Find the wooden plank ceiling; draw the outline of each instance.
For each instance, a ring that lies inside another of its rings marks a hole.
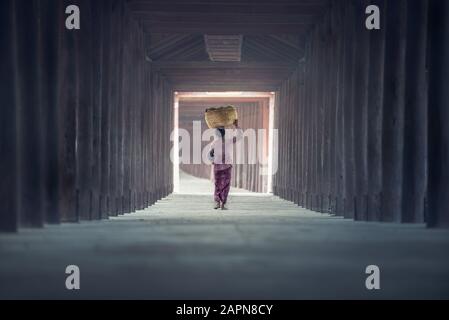
[[[304,41],[306,35],[328,9],[328,0],[127,0],[128,7],[139,22],[147,35],[147,58],[172,84],[175,90],[182,91],[272,91],[277,89],[282,81],[297,67],[304,57]]]
[[[206,49],[208,53],[210,60],[214,62],[240,62],[241,60],[243,37],[242,35],[205,35],[205,41]]]

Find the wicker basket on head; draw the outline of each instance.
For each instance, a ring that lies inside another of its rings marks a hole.
[[[238,118],[237,109],[233,106],[225,106],[227,107],[211,108],[207,109],[205,113],[205,118],[207,125],[211,128],[227,127],[232,125]]]

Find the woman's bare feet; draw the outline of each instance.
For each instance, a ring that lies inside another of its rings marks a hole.
[[[221,206],[220,202],[216,202],[215,205],[214,209],[217,210],[217,209],[221,208]]]

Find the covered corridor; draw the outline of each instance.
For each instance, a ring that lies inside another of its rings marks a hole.
[[[445,0],[206,0],[1,0],[0,13],[0,298],[249,298],[449,298],[449,81],[449,2]],[[229,211],[213,211],[212,184],[206,178],[209,165],[179,165],[170,158],[179,129],[193,130],[192,121],[202,121],[203,107],[235,103],[245,129],[267,129],[270,175],[261,175],[263,165],[236,165]],[[64,286],[66,265],[78,264],[82,273],[82,291],[67,291]],[[365,267],[376,264],[382,271],[382,290],[369,291],[365,286]],[[367,29],[369,5],[378,7],[380,29]],[[78,8],[80,28],[69,29],[67,19],[76,13]],[[210,97],[194,98],[199,92]]]

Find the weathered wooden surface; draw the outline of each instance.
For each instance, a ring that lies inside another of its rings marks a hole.
[[[445,126],[438,120],[438,125],[430,129],[438,139],[427,139],[427,109],[437,111],[428,105],[427,64],[429,60],[427,45],[437,42],[436,36],[428,41],[428,1],[400,1],[388,2],[380,0],[372,2],[381,8],[381,30],[368,31],[365,27],[365,8],[369,1],[331,1],[330,9],[321,22],[315,26],[307,38],[304,65],[299,67],[283,84],[278,92],[276,126],[280,132],[280,155],[279,170],[274,180],[274,193],[312,210],[331,213],[358,220],[423,223],[426,219],[427,161],[438,163],[443,156],[438,149],[443,141]],[[442,65],[446,61],[436,51],[445,47],[435,43],[436,65]],[[434,104],[444,105],[444,95],[440,94],[439,98],[433,97]],[[435,154],[427,153],[428,141],[432,142]],[[444,26],[435,24],[440,35],[445,34]],[[444,92],[436,88],[440,85],[435,78],[434,86],[437,93]],[[434,171],[443,174],[441,165]],[[441,110],[439,114],[441,119],[447,119]],[[438,201],[428,199],[435,206]],[[442,207],[446,201],[439,200]],[[445,223],[433,222],[438,226]],[[437,78],[440,71],[434,71]]]
[[[13,26],[14,6],[12,1],[2,1],[0,4],[0,45],[3,49],[0,52],[0,97],[2,100],[2,115],[0,118],[0,153],[2,156],[2,161],[0,161],[0,174],[2,178],[0,182],[0,231],[15,232],[18,227],[18,215],[17,190],[18,186],[17,175],[17,127],[16,123],[17,117],[15,87],[16,77],[14,67],[15,55],[13,46],[15,34]]]
[[[172,93],[168,84],[151,66],[144,56],[144,33],[127,9],[124,1],[98,1],[80,0],[71,2],[42,0],[32,2],[19,0],[2,2],[2,47],[10,49],[2,52],[1,98],[5,103],[2,119],[2,172],[1,207],[0,230],[15,231],[20,226],[41,227],[46,223],[73,222],[81,220],[94,220],[131,212],[148,206],[172,191],[172,171],[169,159],[172,110]],[[82,29],[77,31],[65,29],[65,9],[70,3],[82,7]]]
[[[427,48],[428,38],[427,34],[428,30],[428,1],[412,1],[408,3],[407,14],[407,30],[406,73],[406,90],[404,124],[404,156],[403,169],[405,173],[409,172],[414,174],[405,174],[403,185],[403,209],[402,222],[424,222],[425,205],[427,186],[428,165],[427,160],[428,118],[427,114],[428,104]]]
[[[427,216],[429,226],[434,227],[449,227],[449,113],[449,91],[447,79],[447,75],[449,72],[449,44],[447,40],[449,36],[449,5],[448,1],[434,0],[429,2],[430,6],[430,13],[429,17],[430,29],[430,48],[431,52],[429,60],[430,73],[429,110],[429,151],[428,155],[429,167],[428,202],[429,208]]]

